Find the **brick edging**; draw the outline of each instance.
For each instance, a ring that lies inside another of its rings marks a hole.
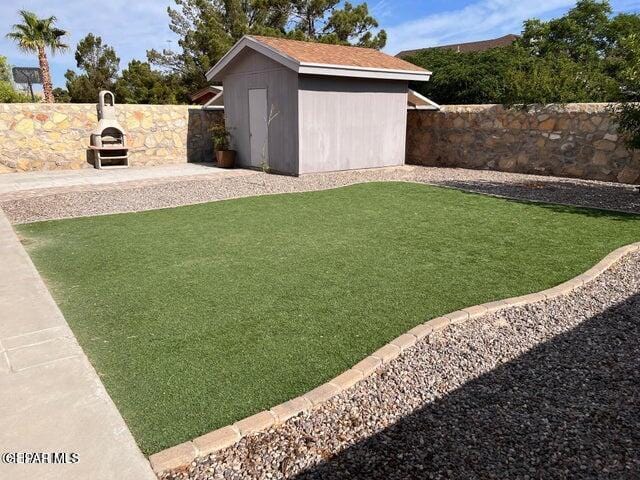
[[[617,249],[584,273],[555,287],[538,292],[508,299],[490,302],[466,308],[435,318],[413,328],[382,347],[349,369],[328,382],[298,397],[224,427],[218,429],[150,456],[149,460],[154,471],[158,474],[171,470],[186,467],[199,457],[203,457],[233,445],[245,436],[266,431],[272,426],[283,423],[295,416],[310,411],[374,373],[380,366],[389,362],[397,357],[404,351],[431,333],[443,329],[449,325],[456,324],[490,313],[512,307],[525,305],[565,295],[595,279],[626,255],[640,250],[640,241]]]

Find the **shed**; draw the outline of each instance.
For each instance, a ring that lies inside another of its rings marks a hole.
[[[306,173],[402,165],[405,158],[405,151],[408,87],[409,81],[427,81],[432,73],[415,65],[372,49],[315,43],[260,36],[244,36],[207,74],[207,80],[223,82],[225,118],[240,165],[258,168],[268,166],[272,171],[296,175]]]

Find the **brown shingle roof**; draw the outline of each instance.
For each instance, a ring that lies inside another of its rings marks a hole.
[[[509,34],[498,38],[480,41],[438,46],[412,50],[405,50],[397,54],[397,57],[406,57],[426,50],[435,49],[443,49],[466,53],[471,52],[482,52],[494,48],[513,44],[520,36],[513,34]]]
[[[387,55],[374,49],[328,44],[308,42],[272,37],[255,36],[250,37],[267,46],[302,63],[311,63],[358,67],[426,72],[426,70],[401,59]]]

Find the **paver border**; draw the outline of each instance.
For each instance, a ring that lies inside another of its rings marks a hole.
[[[417,342],[433,332],[441,330],[452,324],[458,324],[480,316],[513,307],[527,305],[569,294],[578,288],[596,279],[626,255],[640,250],[640,241],[616,249],[587,271],[557,286],[538,292],[468,307],[430,320],[413,328],[385,345],[349,369],[328,382],[298,397],[246,418],[150,456],[149,461],[155,473],[159,475],[167,471],[187,467],[198,458],[203,457],[232,446],[247,436],[266,432],[273,426],[283,423],[299,414],[309,412],[370,376],[381,366],[388,363]]]

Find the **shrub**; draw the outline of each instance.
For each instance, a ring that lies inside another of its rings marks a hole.
[[[230,144],[231,133],[225,126],[224,120],[219,120],[211,127],[210,131],[212,135],[212,139],[215,151],[216,150],[222,151],[229,150]]]
[[[8,82],[0,81],[0,103],[28,103],[32,101],[31,96],[22,92],[16,91],[12,85]]]

